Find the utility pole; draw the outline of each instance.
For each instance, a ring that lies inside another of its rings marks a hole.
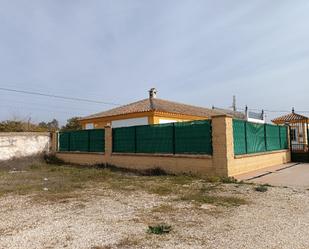
[[[238,111],[237,110],[236,103],[236,97],[237,96],[233,95],[233,102],[232,107],[234,112]]]

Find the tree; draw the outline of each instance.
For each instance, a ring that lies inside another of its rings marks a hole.
[[[63,126],[61,130],[64,131],[81,130],[82,128],[82,126],[79,120],[81,118],[77,117],[73,117],[67,120],[67,124],[64,126]]]
[[[23,123],[22,121],[8,120],[7,120],[0,123],[0,131],[3,132],[20,132],[25,131],[25,123]]]
[[[51,131],[57,131],[59,128],[59,122],[55,119],[51,120],[53,121],[47,123],[48,130]]]

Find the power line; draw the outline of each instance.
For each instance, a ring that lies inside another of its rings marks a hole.
[[[39,92],[28,91],[13,89],[0,87],[0,90],[5,91],[21,93],[25,94],[41,96],[54,98],[63,99],[69,100],[76,101],[84,102],[101,104],[118,106],[121,105],[117,103],[98,101],[99,100],[94,100],[82,98],[71,97],[56,95]]]

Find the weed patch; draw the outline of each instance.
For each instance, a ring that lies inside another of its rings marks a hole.
[[[254,188],[254,190],[258,192],[264,192],[268,191],[268,186],[266,185],[260,185]]]
[[[152,234],[160,235],[163,234],[169,233],[171,231],[171,227],[170,225],[162,224],[158,224],[160,225],[150,226],[148,228],[147,233]]]

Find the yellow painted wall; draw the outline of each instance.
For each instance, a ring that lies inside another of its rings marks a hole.
[[[147,112],[133,113],[127,114],[108,117],[99,118],[95,118],[86,120],[82,120],[80,121],[82,125],[83,129],[85,129],[87,123],[92,123],[94,124],[94,128],[104,128],[106,125],[111,124],[112,121],[118,120],[122,120],[135,118],[146,117],[148,118],[148,123],[151,124],[158,124],[160,123],[160,119],[171,120],[175,120],[178,122],[190,121],[195,120],[199,120],[208,119],[204,117],[185,115],[171,113],[155,112],[150,111],[152,112]]]

